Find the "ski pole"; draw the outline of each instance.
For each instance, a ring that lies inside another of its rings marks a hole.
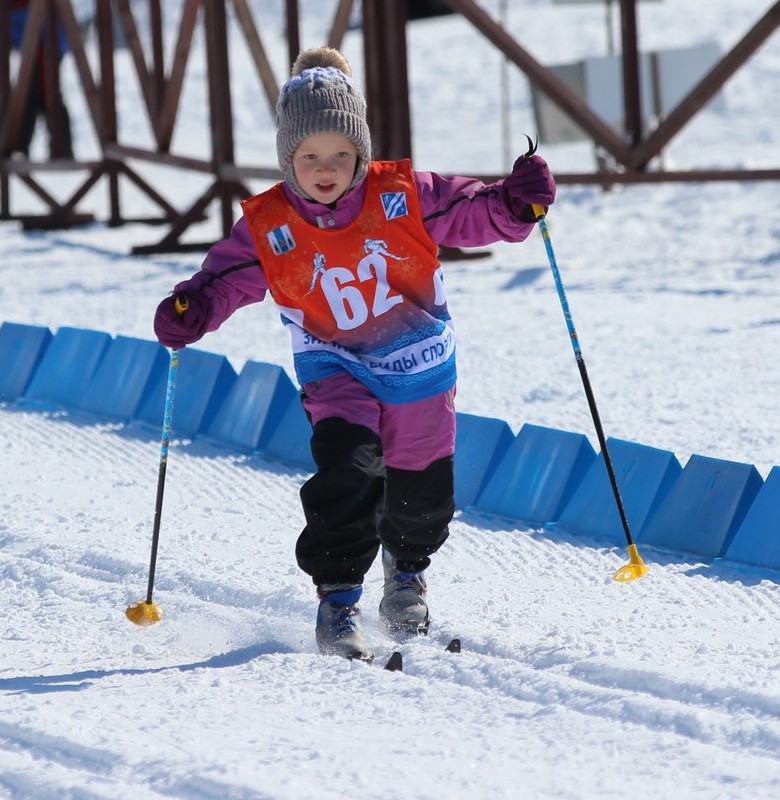
[[[550,266],[582,381],[606,468],[627,542],[630,561],[619,569],[613,576],[615,581],[627,582],[641,578],[648,572],[648,568],[644,563],[633,540],[610,455],[584,359],[555,256],[549,231],[545,218],[545,210],[543,206],[534,204],[532,208],[542,235]]]
[[[163,615],[161,608],[152,601],[162,510],[170,436],[172,429],[172,421],[175,386],[179,362],[179,349],[171,349],[163,419],[160,456],[153,525],[153,530],[147,592],[145,600],[136,601],[127,607],[125,614],[130,621],[139,626],[148,626],[160,621]],[[181,315],[187,308],[186,296],[176,297],[175,304],[176,311]]]

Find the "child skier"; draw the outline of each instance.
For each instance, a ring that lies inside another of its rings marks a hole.
[[[317,587],[319,602],[315,633],[319,652],[350,658],[371,658],[363,637],[359,604],[363,581],[381,546],[385,583],[379,609],[384,624],[392,631],[415,634],[428,632],[425,569],[446,539],[453,512],[453,458],[455,439],[455,336],[447,306],[437,246],[466,247],[525,240],[535,224],[531,203],[549,207],[555,199],[555,183],[543,158],[520,156],[508,178],[487,186],[477,179],[414,171],[409,161],[372,161],[365,101],[342,54],[327,47],[302,52],[280,94],[277,107],[277,154],[284,181],[242,203],[243,213],[228,238],[212,246],[199,272],[176,287],[157,309],[153,327],[161,344],[180,349],[216,329],[238,309],[271,294],[292,337],[294,364],[304,408],[312,426],[311,450],[318,469],[299,491],[306,523],[296,545],[297,563]],[[183,313],[175,300],[184,296],[187,302]]]

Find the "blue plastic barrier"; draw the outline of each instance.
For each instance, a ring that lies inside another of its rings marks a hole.
[[[53,336],[49,328],[4,322],[0,329],[0,401],[13,401],[22,396],[29,384]]]
[[[456,443],[454,465],[455,495],[456,506],[461,509],[475,504],[480,493],[490,478],[514,439],[514,435],[509,425],[503,420],[483,417],[457,412]]]
[[[49,408],[63,407],[78,408],[91,381],[105,353],[111,344],[112,338],[109,334],[91,330],[63,327],[57,331],[46,350],[30,383],[19,402],[23,404]]]
[[[475,504],[478,509],[499,515],[515,518],[527,522],[544,524],[556,520],[595,458],[595,452],[586,437],[581,434],[525,424],[509,447]]]
[[[205,432],[208,437],[232,444],[244,449],[262,451],[291,403],[297,400],[297,390],[284,370],[279,366],[258,362],[248,361],[232,386],[224,402]]]
[[[780,570],[780,467],[773,467],[765,484],[753,465],[693,455],[683,470],[671,452],[611,438],[608,445],[634,539],[642,544]],[[584,435],[526,424],[515,438],[504,421],[458,413],[455,468],[456,504],[529,523],[601,536],[621,545],[625,539],[601,453],[598,457]],[[155,342],[75,328],[60,328],[54,336],[47,328],[5,322],[0,327],[0,399],[38,408],[74,408],[114,418],[161,425],[169,353]],[[181,434],[202,435],[308,469],[315,469],[310,450],[311,431],[294,385],[280,366],[248,361],[239,377],[224,357],[188,348],[181,351],[175,403],[174,431]]]
[[[638,540],[650,545],[673,550],[694,553],[713,558],[720,556],[729,547],[734,536],[764,482],[753,465],[694,455],[693,454],[658,510],[651,518]]]
[[[180,350],[172,422],[173,436],[192,437],[208,429],[237,379],[237,374],[226,357],[187,347]],[[156,374],[147,394],[134,415],[134,420],[158,427],[162,426],[167,379],[167,367],[162,373]],[[167,366],[169,358],[166,351],[165,361]]]
[[[679,462],[671,452],[619,439],[609,438],[607,445],[632,536],[635,540],[651,515],[659,506],[683,470]],[[569,502],[563,510],[556,525],[571,531],[592,535],[617,544],[624,544],[626,540],[615,497],[607,471],[603,453],[599,453]]]
[[[774,569],[780,569],[780,467],[774,466],[745,516],[731,543],[724,552],[724,559]]]
[[[157,342],[118,335],[110,344],[78,406],[82,410],[116,420],[128,420],[132,418],[141,403],[147,398],[156,379],[167,374],[169,360],[167,351]]]
[[[311,470],[317,469],[312,455],[310,444],[312,429],[308,419],[298,398],[296,398],[289,406],[271,435],[262,452],[285,463]]]

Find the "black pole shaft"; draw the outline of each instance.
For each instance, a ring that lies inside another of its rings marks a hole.
[[[153,530],[146,603],[151,604],[152,600],[155,576],[160,530],[167,464],[167,458],[161,460],[158,473],[158,478],[153,525]]]
[[[577,358],[577,363],[596,432],[615,499],[622,526],[629,546],[634,544],[625,510],[606,440],[584,359],[580,354]]]

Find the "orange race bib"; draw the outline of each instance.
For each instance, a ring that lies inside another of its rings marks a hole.
[[[291,330],[296,369],[302,384],[345,367],[382,396],[389,392],[401,398],[422,393],[425,397],[450,387],[454,381],[454,334],[449,323],[441,266],[437,258],[437,247],[425,231],[410,162],[371,162],[364,205],[358,217],[347,226],[334,230],[323,229],[303,219],[287,200],[280,184],[244,202],[244,212],[273,297]]]

